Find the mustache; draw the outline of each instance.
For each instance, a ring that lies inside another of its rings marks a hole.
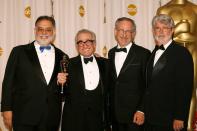
[[[154,37],[158,38],[162,38],[166,36],[163,35],[158,35]]]
[[[118,36],[116,36],[122,39],[127,39],[129,37],[127,35],[122,34]]]
[[[155,39],[159,41],[166,38],[165,37],[164,35],[157,35],[159,36],[154,36]]]

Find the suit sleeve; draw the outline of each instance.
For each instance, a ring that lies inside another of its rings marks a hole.
[[[14,81],[15,75],[17,68],[16,70],[17,64],[17,50],[15,47],[11,52],[9,57],[8,60],[6,67],[5,73],[2,86],[2,96],[1,105],[1,109],[2,113],[4,111],[11,111],[12,109],[12,100],[14,84],[15,84]]]
[[[175,89],[175,109],[175,119],[182,120],[187,120],[189,110],[190,106],[190,102],[192,94],[193,84],[193,80],[194,76],[193,62],[192,57],[189,52],[184,50],[181,54],[183,55],[177,56],[178,59],[179,57],[176,69],[176,79],[175,84],[176,82]]]

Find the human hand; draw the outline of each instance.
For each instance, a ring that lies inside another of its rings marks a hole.
[[[12,128],[12,111],[6,111],[2,112],[3,121],[5,126],[8,130],[11,130]]]
[[[184,128],[184,121],[180,120],[174,120],[173,123],[173,127],[174,131],[179,131]]]
[[[133,122],[137,124],[138,125],[142,125],[144,122],[144,113],[143,113],[139,111],[137,111],[134,115]]]
[[[62,85],[64,85],[66,83],[67,79],[68,73],[58,73],[57,78],[57,82]]]

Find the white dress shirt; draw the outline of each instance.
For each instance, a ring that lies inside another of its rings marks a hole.
[[[49,83],[54,69],[55,59],[55,51],[54,47],[50,45],[51,47],[51,49],[50,50],[46,50],[46,48],[42,53],[39,48],[40,48],[40,46],[35,40],[34,44],[38,57],[40,63],[45,79],[48,85]]]
[[[132,45],[132,43],[130,43],[125,47],[127,50],[127,52],[115,52],[115,62],[116,72],[117,76],[118,76],[120,72],[126,58]],[[121,48],[118,44],[117,48]]]
[[[85,58],[82,56],[81,57],[81,58],[83,70],[85,82],[85,89],[89,90],[93,90],[96,89],[97,85],[98,87],[100,77],[99,73],[99,69],[97,63],[97,62],[94,56],[91,57],[93,57],[93,61],[91,62],[87,62],[89,63],[85,64],[83,59]]]
[[[155,54],[154,61],[154,65],[153,63],[154,67],[156,63],[161,56],[170,44],[171,44],[172,40],[170,40],[167,44],[163,45],[165,49],[165,50],[158,49]]]

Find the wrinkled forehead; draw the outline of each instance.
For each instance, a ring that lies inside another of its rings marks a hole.
[[[91,33],[86,32],[82,32],[77,35],[77,39],[78,41],[81,40],[85,40],[89,39],[92,40],[93,38],[91,34]]]

